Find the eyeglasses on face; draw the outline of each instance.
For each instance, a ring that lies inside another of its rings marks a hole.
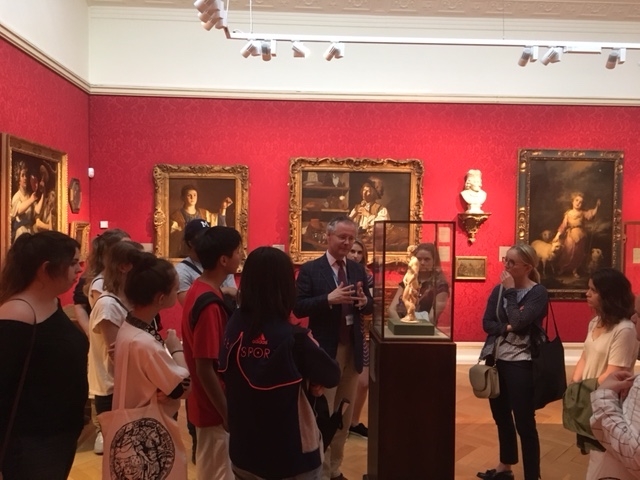
[[[502,262],[505,266],[509,267],[513,267],[519,265],[523,265],[523,263],[515,261],[506,257],[504,257],[502,258]]]

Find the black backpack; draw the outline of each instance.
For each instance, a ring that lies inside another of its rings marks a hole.
[[[221,306],[229,318],[234,310],[228,303],[213,292],[203,292],[195,301],[189,316],[189,323],[192,330],[194,329],[203,310],[208,306],[212,304],[217,304]]]

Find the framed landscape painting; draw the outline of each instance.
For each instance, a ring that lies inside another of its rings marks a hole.
[[[346,215],[358,225],[358,237],[365,245],[369,252],[373,252],[373,224],[377,221],[389,220],[398,221],[422,220],[422,184],[423,166],[421,161],[416,159],[401,160],[360,158],[292,158],[290,164],[290,254],[294,262],[299,264],[316,257],[327,248],[326,229],[329,222],[337,216]],[[388,234],[387,245],[389,249],[387,258],[405,259],[408,245],[414,245],[419,225],[399,226]]]
[[[455,256],[455,280],[485,280],[486,276],[487,256]]]
[[[244,252],[247,248],[248,214],[248,167],[244,165],[180,165],[158,164],[153,169],[155,188],[155,200],[154,219],[155,235],[154,254],[177,261],[186,256],[185,246],[183,242],[184,227],[191,219],[200,218],[206,220],[213,226],[219,225],[232,227],[239,231],[243,240]]]
[[[22,234],[51,230],[67,233],[68,229],[67,218],[67,155],[63,152],[23,139],[2,133],[2,149],[0,165],[0,216],[2,220],[0,242],[0,261],[13,242]]]
[[[583,299],[590,274],[602,267],[621,268],[621,194],[624,153],[619,151],[541,150],[520,150],[519,157],[517,239],[531,244],[538,254],[541,282],[548,289],[551,298],[570,299]]]

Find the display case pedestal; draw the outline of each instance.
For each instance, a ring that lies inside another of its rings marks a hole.
[[[454,478],[455,438],[456,356],[456,344],[450,341],[384,341],[375,332],[371,333],[371,355],[369,387],[369,424],[367,474],[364,478],[368,480],[413,480],[421,478],[427,479],[450,480]]]

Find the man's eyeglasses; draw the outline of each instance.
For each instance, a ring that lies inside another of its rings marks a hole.
[[[505,266],[512,267],[518,265],[522,265],[522,263],[520,263],[506,257],[504,257],[502,258],[502,262]]]

